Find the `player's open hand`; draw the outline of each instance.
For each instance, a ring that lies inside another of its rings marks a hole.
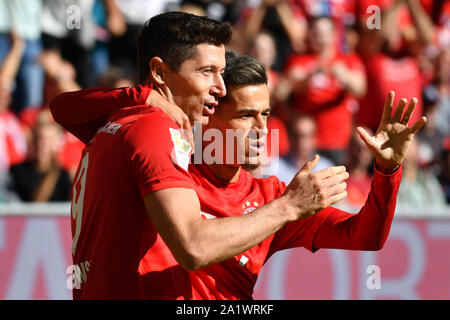
[[[371,136],[362,128],[358,126],[357,131],[362,139],[370,150],[375,158],[377,167],[382,170],[388,172],[400,165],[407,154],[412,140],[417,132],[427,121],[425,117],[422,117],[411,126],[407,126],[418,101],[416,98],[412,98],[407,107],[406,106],[408,101],[404,98],[400,100],[393,114],[393,103],[395,94],[392,90],[386,99],[381,122],[374,136]]]
[[[316,155],[311,161],[308,161],[292,180],[285,192],[283,196],[287,198],[288,207],[295,208],[296,215],[293,220],[308,217],[325,208],[343,199],[347,196],[346,185],[345,181],[349,176],[344,166],[337,166],[331,167],[315,172],[310,172],[317,164],[320,156]]]

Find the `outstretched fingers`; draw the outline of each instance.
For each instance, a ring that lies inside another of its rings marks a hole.
[[[389,121],[391,118],[393,108],[393,104],[395,96],[395,92],[394,91],[390,91],[385,101],[385,104],[383,110],[382,120]]]
[[[418,130],[420,130],[427,121],[427,118],[422,116],[422,117],[415,122],[411,128],[411,133],[415,135],[416,134]]]
[[[365,130],[361,127],[357,127],[356,130],[360,137],[369,149],[370,149],[374,147],[373,137],[372,137],[368,134],[366,130]]]
[[[408,125],[410,119],[413,113],[418,102],[418,99],[414,97],[415,98],[412,98],[405,112],[401,121],[403,124]]]
[[[394,115],[392,119],[393,122],[400,122],[401,120],[404,109],[407,103],[407,99],[403,98],[398,102],[398,103],[396,108],[394,112]]]

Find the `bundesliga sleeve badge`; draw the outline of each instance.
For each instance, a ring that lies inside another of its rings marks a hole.
[[[174,147],[172,153],[172,161],[177,165],[187,171],[189,166],[192,148],[190,144],[182,134],[181,132],[173,128],[169,128],[170,133],[171,137]]]

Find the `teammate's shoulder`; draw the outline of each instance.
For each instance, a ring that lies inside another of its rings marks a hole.
[[[167,114],[157,107],[144,105],[130,107],[123,108],[111,114],[111,115],[107,120],[113,123],[118,123],[128,131],[134,128],[135,129],[144,130],[148,133],[154,132],[158,132],[164,128],[173,128],[177,130],[178,126]]]

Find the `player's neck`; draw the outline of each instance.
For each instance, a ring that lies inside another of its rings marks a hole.
[[[216,177],[221,180],[231,183],[236,182],[239,180],[241,168],[240,166],[230,166],[222,164],[212,164],[208,166],[209,168]]]

